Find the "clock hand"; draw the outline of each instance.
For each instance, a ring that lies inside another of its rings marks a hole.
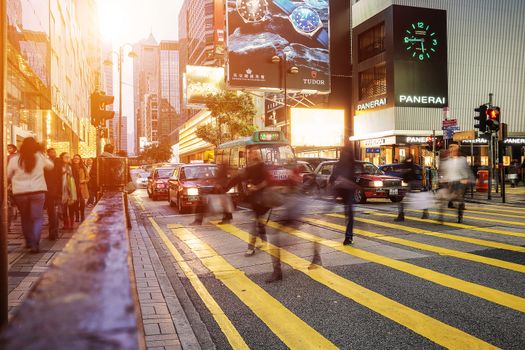
[[[420,40],[422,52],[424,53],[425,49],[424,50],[423,40]]]

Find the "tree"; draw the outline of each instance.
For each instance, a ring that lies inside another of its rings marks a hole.
[[[209,95],[206,102],[207,107],[211,113],[212,122],[201,125],[197,128],[196,135],[203,140],[217,147],[219,144],[246,136],[250,136],[256,129],[253,120],[256,114],[256,110],[251,96],[244,92],[239,94],[235,91],[225,90],[215,95]]]
[[[165,162],[169,161],[171,159],[172,155],[171,145],[166,142],[162,142],[158,144],[153,144],[146,146],[144,150],[140,153],[139,158],[140,160],[144,160],[148,162],[152,162],[156,163]]]

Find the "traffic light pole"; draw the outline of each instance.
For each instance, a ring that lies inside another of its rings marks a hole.
[[[116,145],[116,149],[120,151],[121,150],[122,140],[122,127],[123,127],[122,123],[123,119],[122,112],[122,84],[123,86],[122,77],[122,71],[123,51],[123,47],[122,45],[119,49],[118,59],[119,81],[119,122],[118,141],[118,145]]]
[[[492,184],[493,164],[493,137],[492,132],[489,137],[488,152],[488,200],[492,199],[491,191],[492,193]]]

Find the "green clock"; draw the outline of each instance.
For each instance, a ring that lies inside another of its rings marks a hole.
[[[439,46],[439,39],[436,34],[432,29],[430,25],[420,20],[419,22],[413,23],[405,31],[405,36],[403,40],[407,52],[415,59],[420,61],[429,60],[437,50]]]

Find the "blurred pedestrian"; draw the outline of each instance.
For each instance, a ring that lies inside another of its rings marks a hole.
[[[8,144],[7,147],[8,156],[7,157],[7,164],[9,164],[9,161],[13,158],[18,154],[18,150],[16,145],[12,144]]]
[[[520,167],[519,163],[517,159],[514,159],[510,165],[508,171],[508,178],[512,187],[516,187],[519,181],[519,173]]]
[[[400,176],[404,182],[408,184],[409,189],[410,193],[420,192],[422,185],[421,180],[419,180],[418,176],[421,172],[418,166],[414,163],[412,155],[408,155],[406,159],[401,163],[400,170]],[[402,199],[398,205],[398,215],[393,221],[399,222],[404,221],[405,217],[404,208],[404,203]],[[428,213],[428,209],[424,209],[422,219],[428,219],[429,215]]]
[[[38,253],[42,226],[43,224],[43,210],[47,188],[44,174],[44,170],[53,168],[53,163],[42,154],[41,147],[34,138],[30,137],[24,139],[19,153],[14,156],[9,163],[7,171],[7,177],[11,180],[13,195],[21,214],[21,219],[22,229],[26,242],[26,247],[30,248],[32,253]]]
[[[336,164],[330,177],[329,182],[334,190],[334,194],[336,198],[340,197],[343,198],[345,208],[346,224],[345,237],[342,245],[351,245],[353,242],[353,234],[354,214],[353,210],[354,192],[359,186],[354,182],[355,164],[355,159],[353,149],[351,146],[345,146],[341,151],[340,159]]]
[[[45,179],[47,187],[47,191],[45,199],[45,205],[48,216],[49,234],[48,238],[55,241],[58,237],[59,227],[59,220],[57,210],[57,206],[61,205],[62,187],[62,164],[60,158],[57,157],[56,150],[50,147],[47,151],[47,155],[54,165],[53,169],[45,171]]]
[[[72,229],[74,224],[75,203],[78,199],[77,194],[76,184],[73,175],[72,165],[70,155],[66,152],[60,153],[60,158],[62,162],[62,209],[63,221],[64,225],[63,228],[67,230]]]
[[[463,221],[463,213],[465,208],[464,197],[466,189],[469,183],[473,181],[473,176],[465,157],[461,156],[459,152],[459,146],[456,144],[450,144],[448,151],[448,158],[440,163],[445,181],[447,185],[449,202],[458,202],[458,215],[457,222],[460,223]],[[439,221],[443,222],[443,204],[442,206]]]
[[[89,177],[88,187],[89,193],[89,197],[87,201],[86,206],[93,206],[96,202],[96,175],[93,170],[93,166],[94,162],[93,158],[87,158],[86,163],[86,167]]]
[[[75,203],[75,207],[74,211],[75,215],[75,222],[83,222],[85,218],[85,202],[89,197],[89,191],[88,187],[89,179],[89,175],[86,167],[80,155],[76,153],[73,158],[72,165],[72,171],[75,182],[77,193],[77,199]]]

